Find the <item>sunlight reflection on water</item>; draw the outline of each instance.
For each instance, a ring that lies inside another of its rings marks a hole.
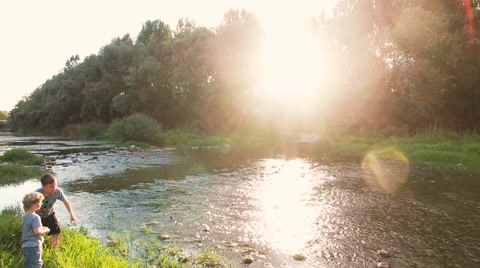
[[[303,249],[312,239],[318,224],[317,219],[317,215],[325,209],[317,204],[312,204],[314,197],[315,186],[322,182],[322,176],[318,177],[318,172],[310,173],[311,164],[303,160],[297,159],[287,161],[276,159],[269,159],[265,161],[266,173],[272,174],[266,177],[262,184],[257,187],[254,196],[258,196],[259,208],[260,208],[256,216],[260,230],[257,231],[265,242],[272,248],[277,249],[286,253],[297,253]]]
[[[33,191],[41,186],[38,179],[32,179],[19,184],[11,185],[0,187],[0,209],[12,206],[17,206],[22,207],[22,199],[24,196],[26,194]]]

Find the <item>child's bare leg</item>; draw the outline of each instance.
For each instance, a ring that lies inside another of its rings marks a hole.
[[[58,246],[60,234],[56,234],[52,235],[50,242],[51,249],[52,248],[56,248]]]

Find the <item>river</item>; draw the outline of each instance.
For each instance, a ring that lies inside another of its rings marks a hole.
[[[87,228],[90,234],[105,241],[108,233],[125,230],[138,233],[145,225],[155,234],[168,234],[173,242],[191,251],[211,248],[231,258],[238,267],[376,267],[379,262],[386,262],[392,267],[480,267],[480,179],[461,171],[441,177],[433,177],[427,172],[415,171],[404,162],[390,164],[356,159],[347,161],[313,158],[308,155],[266,154],[260,157],[233,157],[228,147],[212,148],[192,148],[188,155],[172,149],[159,148],[151,151],[111,150],[113,144],[87,141],[68,141],[53,137],[16,137],[9,133],[1,133],[0,138],[0,153],[10,149],[22,147],[57,161],[50,169],[58,178],[58,186],[63,189],[71,202],[80,226]],[[18,204],[23,194],[38,187],[38,178],[23,183],[0,188],[0,208]],[[68,225],[68,213],[60,203],[55,209],[62,224]],[[248,265],[242,263],[243,255],[253,256],[254,262]],[[302,262],[292,258],[296,253],[307,258]]]

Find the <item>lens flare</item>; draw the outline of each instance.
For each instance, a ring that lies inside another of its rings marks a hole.
[[[362,165],[363,173],[363,177],[367,185],[373,189],[389,193],[394,192],[407,182],[410,166],[408,159],[399,151],[393,148],[386,148],[384,149],[370,152],[364,157]]]
[[[464,0],[465,8],[465,16],[468,26],[468,40],[467,53],[469,57],[471,55],[474,43],[475,32],[474,25],[474,20],[471,3],[469,0]]]
[[[187,174],[193,175],[198,177],[199,178],[198,182],[198,186],[205,187],[210,179],[210,177],[208,173],[205,168],[201,165],[200,164],[196,164],[194,165],[188,169]]]

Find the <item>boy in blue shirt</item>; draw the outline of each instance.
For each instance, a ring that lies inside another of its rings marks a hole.
[[[47,227],[42,226],[41,218],[34,212],[40,208],[43,195],[37,192],[33,192],[25,195],[22,201],[25,213],[22,218],[22,253],[24,257],[24,268],[40,268],[42,265],[42,253],[43,249],[42,247],[44,239],[43,235],[51,230]]]

